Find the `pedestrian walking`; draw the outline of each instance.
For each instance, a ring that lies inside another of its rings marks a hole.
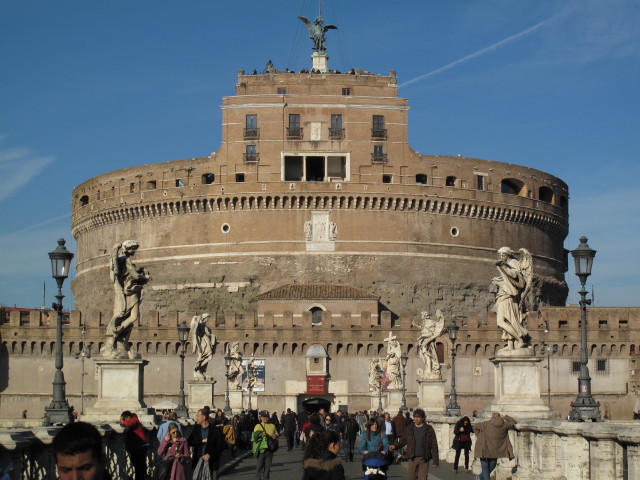
[[[294,441],[294,437],[296,430],[296,416],[289,407],[286,412],[286,413],[283,417],[283,427],[287,445],[287,450],[290,451],[293,449]]]
[[[509,439],[508,432],[516,423],[516,420],[509,416],[494,412],[491,419],[487,421],[476,423],[474,429],[477,437],[476,446],[474,452],[476,458],[480,458],[482,468],[482,472],[480,476],[480,480],[489,480],[490,474],[496,467],[498,458],[514,458],[513,448]]]
[[[408,480],[428,480],[429,464],[431,460],[433,468],[437,468],[439,464],[439,453],[437,439],[433,427],[425,423],[426,415],[423,409],[417,408],[413,414],[414,423],[406,427],[403,436],[398,439],[395,445],[388,447],[392,450],[406,446],[406,450],[405,454],[409,460],[408,467]]]
[[[464,416],[454,425],[454,438],[452,446],[455,451],[454,471],[457,473],[459,460],[461,451],[464,451],[465,472],[469,470],[469,455],[472,444],[471,435],[473,432],[473,427],[469,418],[470,417]]]
[[[337,456],[340,449],[341,440],[339,434],[332,430],[328,430],[315,435],[311,438],[305,451],[302,463],[303,473],[303,480],[345,480],[344,468],[341,461]]]
[[[163,437],[156,453],[163,458],[165,463],[161,465],[164,474],[156,474],[155,478],[159,480],[187,480],[187,475],[185,470],[185,466],[190,460],[189,451],[189,447],[185,438],[183,438],[177,423],[171,422],[167,428],[167,432]]]
[[[353,460],[355,443],[359,432],[359,426],[353,413],[349,415],[345,415],[345,418],[341,425],[341,432],[343,453],[345,462],[352,462]]]
[[[221,428],[216,426],[210,422],[210,417],[206,414],[204,409],[199,409],[195,418],[196,422],[187,440],[189,446],[193,447],[192,466],[195,470],[201,460],[208,466],[212,480],[217,480],[218,476],[218,470],[220,463],[220,457],[226,445]]]
[[[269,480],[270,473],[273,457],[273,452],[269,448],[267,437],[271,437],[272,439],[276,439],[278,435],[275,425],[269,422],[269,415],[268,411],[260,411],[260,422],[255,427],[252,436],[253,444],[252,451],[257,459],[256,480]]]

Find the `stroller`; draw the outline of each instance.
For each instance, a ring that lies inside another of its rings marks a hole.
[[[364,480],[383,480],[387,479],[386,472],[388,465],[385,453],[380,452],[370,452],[363,459],[363,466],[365,470],[364,475]]]

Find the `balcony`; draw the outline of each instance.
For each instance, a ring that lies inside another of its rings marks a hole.
[[[385,153],[377,154],[379,153],[372,153],[371,156],[371,162],[374,163],[387,163],[387,154]]]
[[[371,133],[372,139],[377,140],[386,140],[387,138],[387,129],[371,129]]]
[[[244,153],[243,156],[244,162],[249,163],[254,163],[259,161],[259,153]]]
[[[254,139],[260,138],[259,137],[259,128],[244,128],[244,132],[243,135],[245,140]]]
[[[299,127],[296,128],[292,127],[287,127],[287,139],[291,140],[298,139],[302,139],[303,137],[303,128]]]
[[[339,140],[345,138],[345,130],[342,128],[329,128],[329,138],[331,139],[335,139]]]

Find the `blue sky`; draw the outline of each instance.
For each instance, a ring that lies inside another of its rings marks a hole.
[[[570,184],[570,232],[564,248],[574,249],[583,234],[598,252],[588,287],[594,286],[596,306],[638,306],[640,251],[638,247],[640,198],[636,185],[640,172],[640,0],[472,0],[440,1],[324,0],[324,20],[340,28],[328,33],[329,67],[344,70],[354,67],[383,74],[396,69],[401,86],[399,94],[410,99],[410,144],[422,154],[463,155],[531,166],[556,175]],[[76,247],[70,232],[71,189],[94,175],[128,166],[207,155],[220,147],[220,97],[233,94],[237,69],[261,70],[270,58],[278,69],[310,68],[310,43],[297,16],[316,17],[317,0],[282,0],[260,1],[202,0],[174,1],[1,0],[0,5],[0,207],[3,215],[0,225],[0,304],[32,307],[42,305],[42,283],[47,282],[47,305],[54,301],[48,254],[63,236],[72,252]],[[577,303],[579,286],[571,265],[567,278],[571,289],[568,303]],[[65,285],[65,307],[71,303],[70,291]]]

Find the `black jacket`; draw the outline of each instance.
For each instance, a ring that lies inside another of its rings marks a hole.
[[[210,454],[209,464],[219,459],[219,458],[223,451],[227,446],[222,433],[221,428],[210,423],[208,429],[208,435],[204,454]],[[194,425],[192,431],[187,440],[189,446],[193,446],[192,464],[192,468],[195,468],[199,460],[203,454],[201,451],[202,441],[202,427],[199,425]]]
[[[423,457],[426,461],[433,460],[433,466],[438,466],[439,462],[439,453],[437,440],[435,432],[432,426],[425,423],[421,429],[423,440],[424,452]],[[405,455],[410,459],[415,457],[415,442],[413,425],[411,425],[406,427],[404,433],[396,442],[396,448],[400,448],[407,446],[405,453]]]

